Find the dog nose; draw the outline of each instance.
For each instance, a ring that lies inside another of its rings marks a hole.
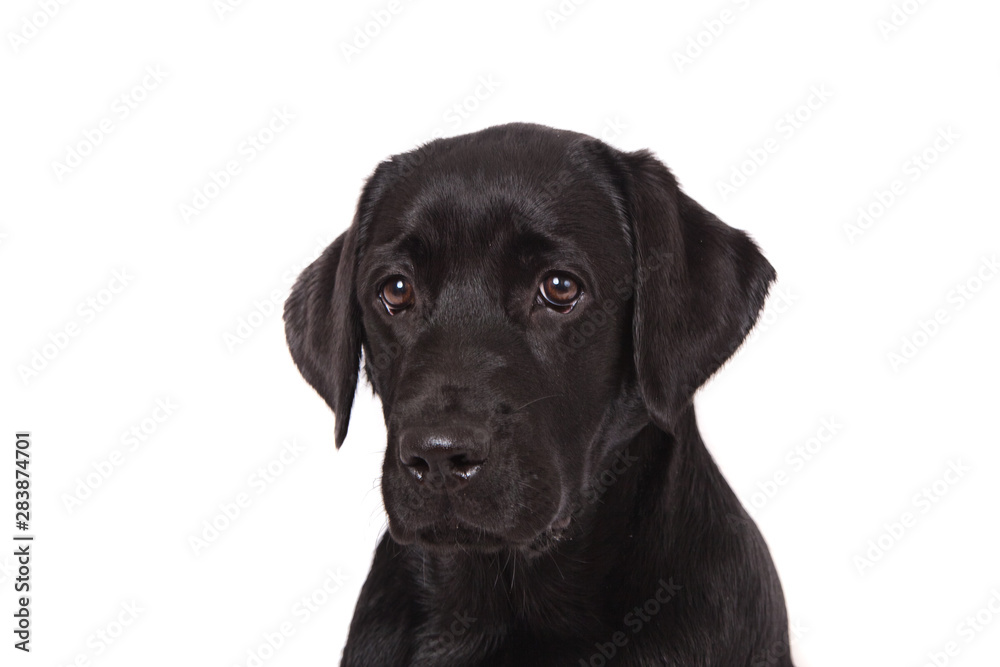
[[[407,428],[400,435],[399,458],[405,469],[420,483],[436,489],[445,488],[457,488],[464,485],[479,473],[486,459],[487,439],[485,430],[471,427],[431,428]]]

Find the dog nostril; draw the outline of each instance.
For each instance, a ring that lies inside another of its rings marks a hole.
[[[422,480],[425,474],[429,471],[430,467],[427,461],[419,456],[411,456],[402,462],[418,480]]]
[[[475,460],[471,459],[466,453],[460,453],[449,458],[453,474],[463,479],[468,479],[477,473],[481,467],[482,461]]]

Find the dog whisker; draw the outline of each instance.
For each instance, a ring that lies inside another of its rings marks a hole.
[[[544,396],[534,399],[514,410],[513,409],[513,413],[516,413],[533,404],[547,399],[563,396],[565,394],[552,394],[550,395]]]

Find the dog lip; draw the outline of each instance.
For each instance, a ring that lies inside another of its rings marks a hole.
[[[393,535],[399,534],[406,539],[406,543],[414,543],[438,550],[475,550],[520,549],[529,547],[545,535],[552,532],[551,528],[543,529],[540,533],[528,535],[508,535],[451,515],[449,517],[420,525],[405,527],[390,521],[390,528],[394,528]]]
[[[484,549],[497,549],[507,546],[513,546],[513,543],[496,534],[465,523],[443,525],[438,523],[415,530],[414,534],[415,542],[425,546],[445,550],[477,548]]]
[[[546,552],[563,539],[563,535],[570,524],[570,518],[558,520],[558,526],[553,524],[534,535],[517,537],[507,536],[463,522],[456,524],[452,522],[430,524],[407,532],[409,539],[407,543],[419,545],[437,551],[450,552],[458,550],[494,552],[500,550],[509,550],[518,551],[528,556],[538,555]]]

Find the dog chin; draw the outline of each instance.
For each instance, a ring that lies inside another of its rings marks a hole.
[[[445,553],[458,552],[494,553],[499,552],[516,551],[529,558],[549,552],[564,538],[566,525],[557,521],[534,534],[517,536],[501,535],[485,528],[460,522],[441,522],[415,528],[411,528],[389,519],[389,532],[394,541],[400,544],[418,546],[433,551]]]
[[[479,527],[462,524],[453,524],[438,523],[416,528],[406,528],[390,520],[389,525],[390,536],[398,543],[406,545],[411,544],[435,551],[449,552],[454,551],[465,551],[494,552],[509,548],[512,544],[509,540]]]

